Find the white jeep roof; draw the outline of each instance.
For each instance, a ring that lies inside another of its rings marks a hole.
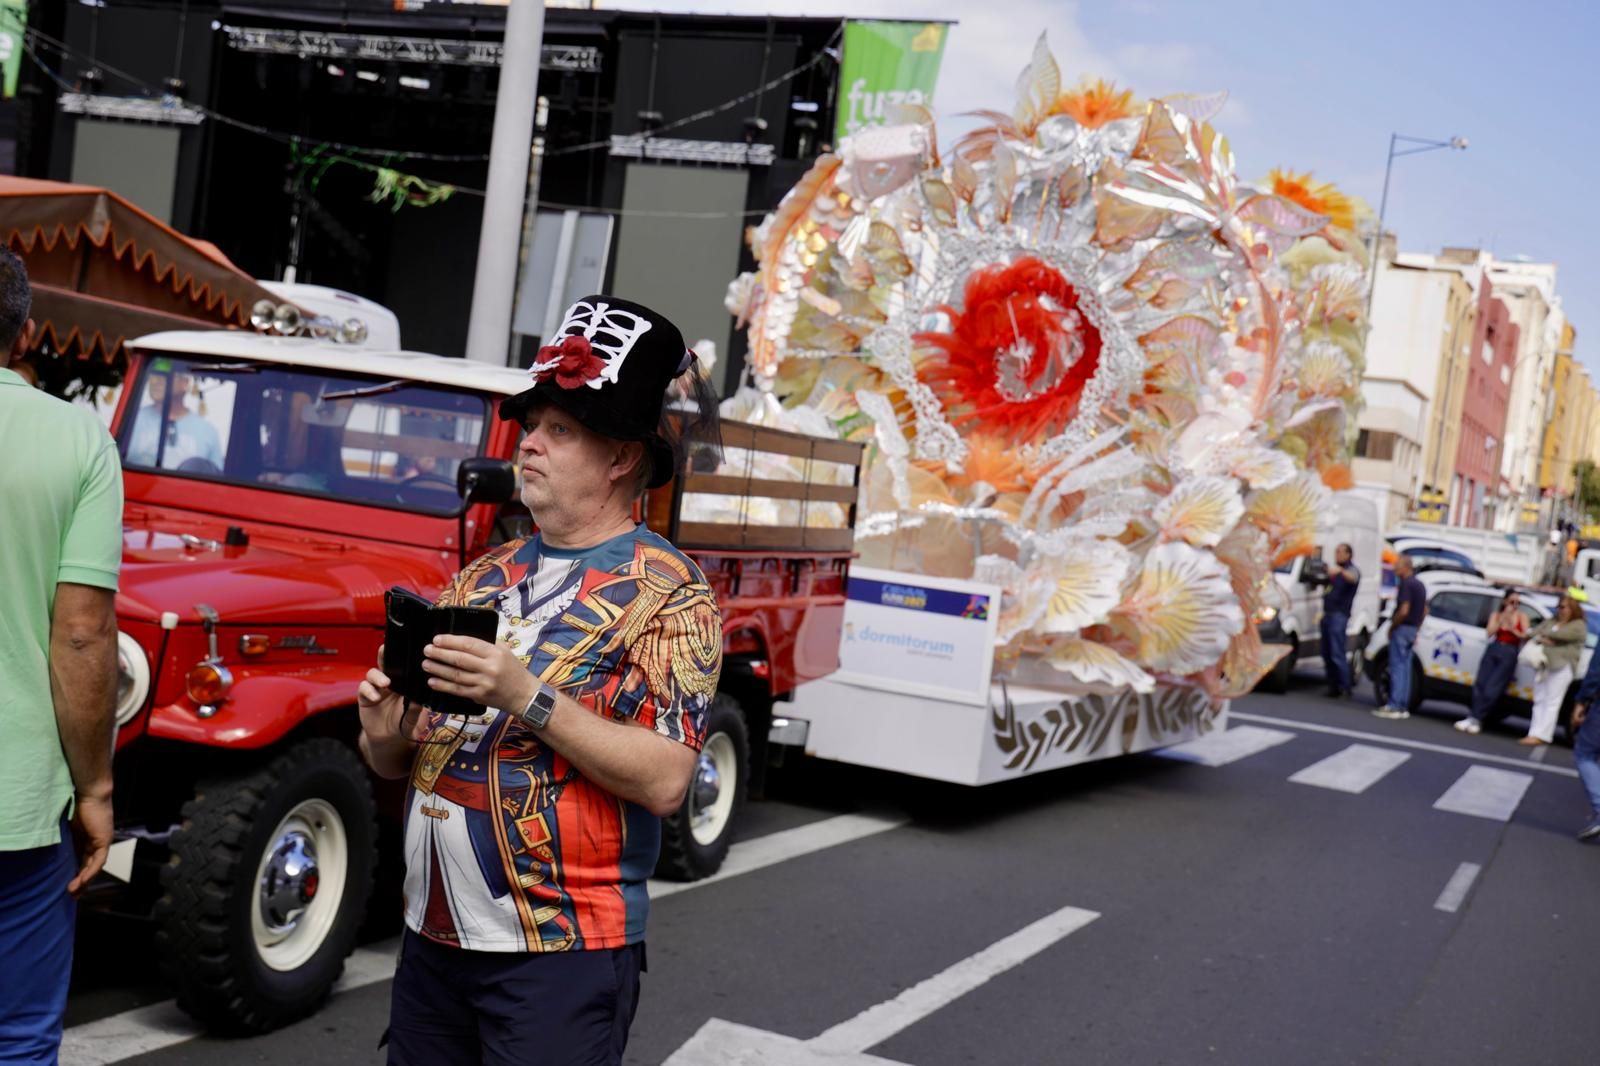
[[[240,330],[209,331],[170,331],[146,335],[132,342],[131,347],[146,352],[162,352],[227,360],[255,361],[364,374],[387,379],[412,380],[502,395],[515,395],[532,386],[528,371],[424,353],[404,351],[378,351],[316,338],[275,336]]]

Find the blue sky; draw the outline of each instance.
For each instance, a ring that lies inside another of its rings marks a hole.
[[[1009,108],[1015,79],[1043,29],[1067,79],[1104,75],[1144,96],[1226,89],[1231,99],[1215,123],[1231,140],[1241,175],[1257,178],[1274,166],[1307,170],[1378,206],[1390,132],[1443,140],[1468,137],[1469,150],[1432,152],[1395,160],[1386,220],[1404,251],[1435,252],[1446,245],[1487,248],[1502,259],[1520,255],[1560,264],[1558,290],[1577,331],[1576,353],[1600,381],[1600,153],[1593,127],[1600,102],[1600,4],[1575,0],[1526,0],[1516,5],[1475,0],[1349,0],[1317,4],[1252,0],[1108,0],[1082,4],[1067,0],[822,0],[602,0],[603,7],[744,14],[848,12],[858,17],[954,19],[935,102],[941,119],[975,107]]]

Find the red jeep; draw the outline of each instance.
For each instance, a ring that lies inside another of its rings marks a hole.
[[[466,559],[529,529],[529,516],[517,501],[513,460],[519,427],[495,418],[496,401],[527,386],[526,372],[413,353],[377,352],[331,340],[231,332],[161,333],[137,341],[112,425],[124,459],[126,495],[124,562],[118,608],[121,672],[115,769],[120,860],[133,851],[129,886],[99,885],[108,902],[154,913],[162,964],[184,1009],[219,1031],[265,1031],[314,1009],[341,971],[363,921],[379,860],[380,813],[400,809],[393,793],[375,787],[356,752],[355,692],[382,639],[385,589],[399,584],[431,597]],[[666,822],[660,872],[683,879],[703,876],[720,866],[751,775],[761,767],[773,701],[836,669],[860,455],[858,446],[733,424],[727,442],[745,456],[771,451],[804,461],[807,473],[794,482],[687,471],[642,508],[652,526],[692,551],[718,593],[725,625],[725,666],[698,772],[683,809]],[[832,527],[753,525],[746,505],[730,523],[686,521],[680,511],[686,490],[728,500],[822,501],[846,517]]]

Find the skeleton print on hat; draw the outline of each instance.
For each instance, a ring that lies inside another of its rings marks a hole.
[[[632,350],[653,325],[649,319],[601,301],[590,302],[581,300],[569,307],[565,319],[545,347],[540,350],[541,359],[530,368],[535,377],[555,370],[561,363],[558,353],[559,341],[568,336],[580,336],[589,342],[590,349],[604,358],[604,366],[597,375],[583,382],[590,388],[599,389],[606,382],[617,383],[623,365]]]

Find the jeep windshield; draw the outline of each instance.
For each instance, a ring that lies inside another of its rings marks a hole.
[[[264,362],[220,362],[213,357],[189,358],[156,354],[144,362],[123,420],[118,442],[124,467],[182,477],[439,515],[455,515],[463,506],[455,488],[457,469],[462,459],[481,455],[490,418],[484,398],[438,386]]]

